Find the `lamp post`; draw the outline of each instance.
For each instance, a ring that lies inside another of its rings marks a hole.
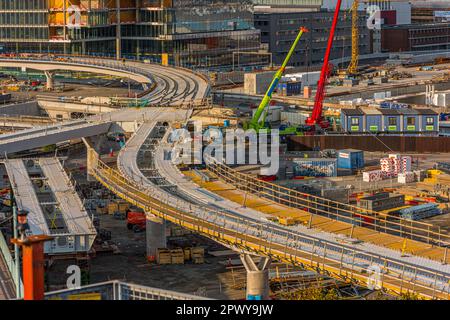
[[[26,236],[26,232],[29,228],[28,221],[28,212],[24,210],[17,211],[17,232],[19,233],[19,237],[11,240],[14,244],[22,247],[23,274],[24,292],[24,300],[44,300],[44,262],[45,264],[44,255],[44,242],[54,239],[53,237],[42,234],[43,235],[36,235]]]
[[[20,281],[20,255],[19,246],[16,244],[14,244],[14,249],[15,269],[14,274],[16,289],[16,296],[18,299],[22,298],[21,288]],[[13,236],[16,240],[18,238],[17,219],[17,208],[12,194],[11,198],[11,201],[13,213]]]

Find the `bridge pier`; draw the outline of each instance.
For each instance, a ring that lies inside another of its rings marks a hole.
[[[268,257],[260,257],[260,260],[257,266],[249,254],[241,254],[240,257],[243,264],[246,270],[247,274],[246,300],[265,300],[269,299],[269,266],[272,260]]]
[[[150,263],[156,261],[157,248],[166,248],[167,245],[166,240],[166,231],[165,233],[166,225],[165,220],[158,217],[152,214],[146,213],[146,246],[147,258]]]
[[[44,71],[44,73],[46,77],[46,89],[49,90],[49,91],[54,89],[54,73],[49,71]]]

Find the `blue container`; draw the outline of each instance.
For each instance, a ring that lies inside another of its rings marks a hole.
[[[286,88],[286,94],[287,96],[298,95],[301,93],[301,82],[295,81],[297,82],[288,82]]]
[[[229,126],[230,128],[230,120],[224,120],[224,127],[228,128]]]
[[[364,152],[360,150],[349,149],[345,149],[343,150],[339,150],[338,152],[338,156],[337,167],[341,169],[347,169],[354,170],[364,168]]]

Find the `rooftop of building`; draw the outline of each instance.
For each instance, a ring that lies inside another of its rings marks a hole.
[[[434,22],[432,23],[419,23],[421,24],[416,23],[400,25],[383,25],[382,28],[385,29],[424,29],[428,28],[445,27],[450,27],[450,22]]]
[[[429,109],[421,108],[409,109],[411,108],[393,109],[378,108],[368,107],[359,107],[352,109],[342,109],[341,112],[346,115],[351,116],[374,115],[429,115],[438,116],[438,113],[433,110]]]

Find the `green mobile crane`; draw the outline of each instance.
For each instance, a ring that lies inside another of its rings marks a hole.
[[[269,108],[268,107],[270,102],[272,98],[272,95],[278,84],[283,74],[290,59],[294,52],[297,45],[301,38],[304,33],[309,32],[305,27],[301,27],[298,34],[287,55],[280,69],[276,72],[270,85],[260,104],[250,122],[244,123],[244,129],[253,129],[258,132],[261,131],[269,132],[271,130],[267,126],[265,122],[268,112]],[[280,131],[280,134],[295,134],[298,128],[288,127]]]

